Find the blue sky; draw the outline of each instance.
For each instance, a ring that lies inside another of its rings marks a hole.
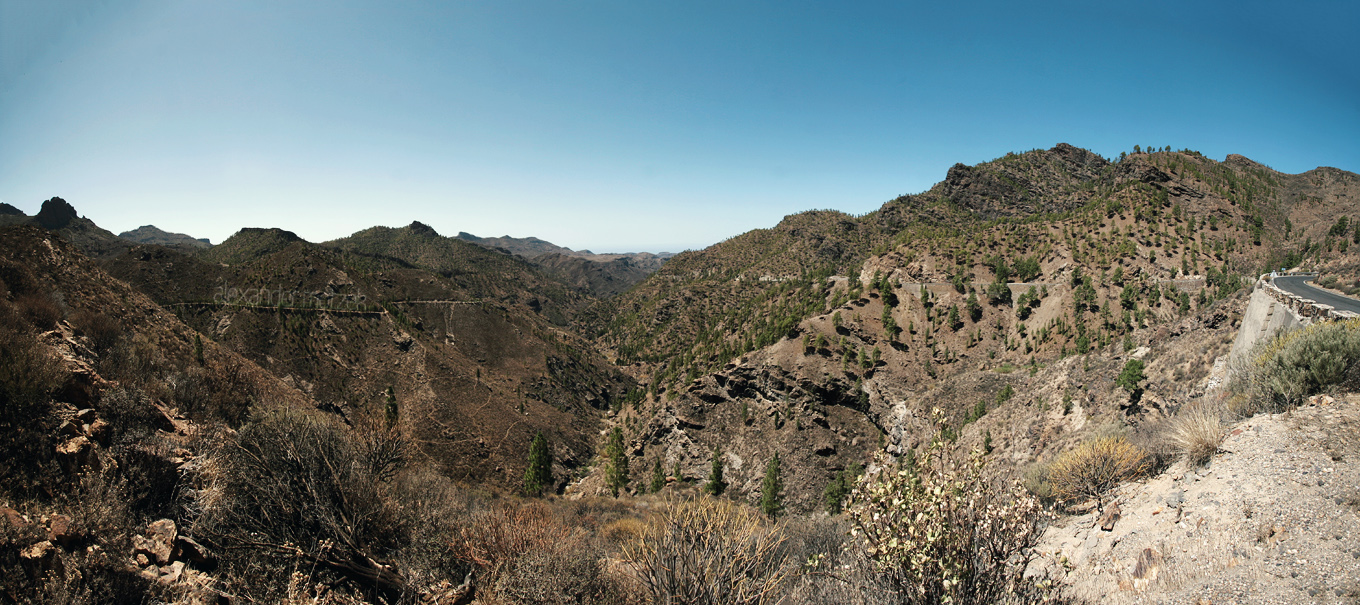
[[[418,219],[446,234],[537,236],[571,248],[611,251],[695,249],[814,207],[864,214],[901,193],[923,192],[951,166],[1066,142],[1113,157],[1137,144],[1194,148],[1217,159],[1236,152],[1291,174],[1322,165],[1360,169],[1360,2],[954,2],[452,1],[423,3],[253,1],[92,2],[0,0],[0,199],[32,214],[51,195],[66,198],[84,215],[116,233],[148,223],[219,242],[243,226],[278,226],[314,241],[333,239],[376,224],[398,226]]]

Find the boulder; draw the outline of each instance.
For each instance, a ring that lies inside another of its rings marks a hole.
[[[58,514],[52,516],[49,521],[48,540],[56,542],[64,546],[68,546],[74,542],[80,537],[74,525],[72,518],[66,515]]]
[[[191,537],[180,535],[175,540],[175,546],[173,556],[174,559],[187,561],[199,565],[211,564],[215,560],[206,548]]]
[[[1104,531],[1108,532],[1113,530],[1120,517],[1120,508],[1117,502],[1111,502],[1104,512],[1101,516],[1099,522],[1100,528]]]
[[[96,441],[103,442],[107,439],[109,431],[110,423],[101,418],[98,418],[88,425],[87,435]]]
[[[179,581],[183,574],[186,565],[181,561],[176,561],[159,568],[160,574],[156,582],[167,586]]]
[[[43,560],[53,555],[56,549],[50,541],[43,541],[25,548],[20,551],[20,558],[32,561],[36,561]]]
[[[159,565],[165,565],[170,562],[174,547],[176,536],[176,528],[174,522],[168,519],[162,519],[149,524],[145,536],[137,535],[133,537],[134,552],[147,555]]]
[[[56,453],[64,468],[69,472],[77,472],[83,467],[97,462],[93,453],[94,445],[86,436],[76,436],[56,446]]]
[[[11,528],[16,528],[22,527],[28,523],[19,512],[12,508],[4,507],[0,507],[0,516],[3,516],[10,526]]]

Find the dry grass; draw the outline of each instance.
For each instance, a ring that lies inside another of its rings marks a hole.
[[[1049,478],[1055,498],[1068,501],[1086,498],[1100,500],[1105,492],[1126,480],[1138,477],[1148,470],[1151,464],[1149,455],[1141,448],[1130,443],[1123,437],[1106,437],[1087,442],[1061,455],[1049,468]]]
[[[781,529],[766,522],[759,512],[750,507],[709,497],[701,497],[695,500],[673,503],[645,529],[637,541],[625,547],[624,557],[657,603],[687,603],[700,605],[773,603],[777,601],[781,587],[793,570],[780,548],[785,539]]]
[[[1164,437],[1175,452],[1193,465],[1203,465],[1216,453],[1224,438],[1223,423],[1223,413],[1216,405],[1206,402],[1184,408],[1166,425]]]

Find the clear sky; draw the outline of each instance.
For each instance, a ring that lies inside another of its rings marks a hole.
[[[773,226],[786,214],[819,207],[864,214],[899,194],[925,191],[956,162],[973,164],[1006,154],[1066,142],[1112,157],[1137,145],[1196,149],[1217,160],[1235,152],[1289,173],[1325,165],[1360,171],[1360,2],[983,2],[455,0],[428,3],[261,0],[86,1],[0,0],[0,199],[31,214],[50,196],[64,197],[84,215],[116,233],[147,224],[219,242],[243,226],[277,226],[319,242],[376,225],[401,226],[418,219],[446,234],[537,236],[575,249],[673,251],[704,246],[753,228]]]

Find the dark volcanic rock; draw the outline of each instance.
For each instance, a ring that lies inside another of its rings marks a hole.
[[[48,229],[59,229],[64,227],[79,216],[73,207],[62,198],[54,197],[44,202],[36,218],[39,225]]]

